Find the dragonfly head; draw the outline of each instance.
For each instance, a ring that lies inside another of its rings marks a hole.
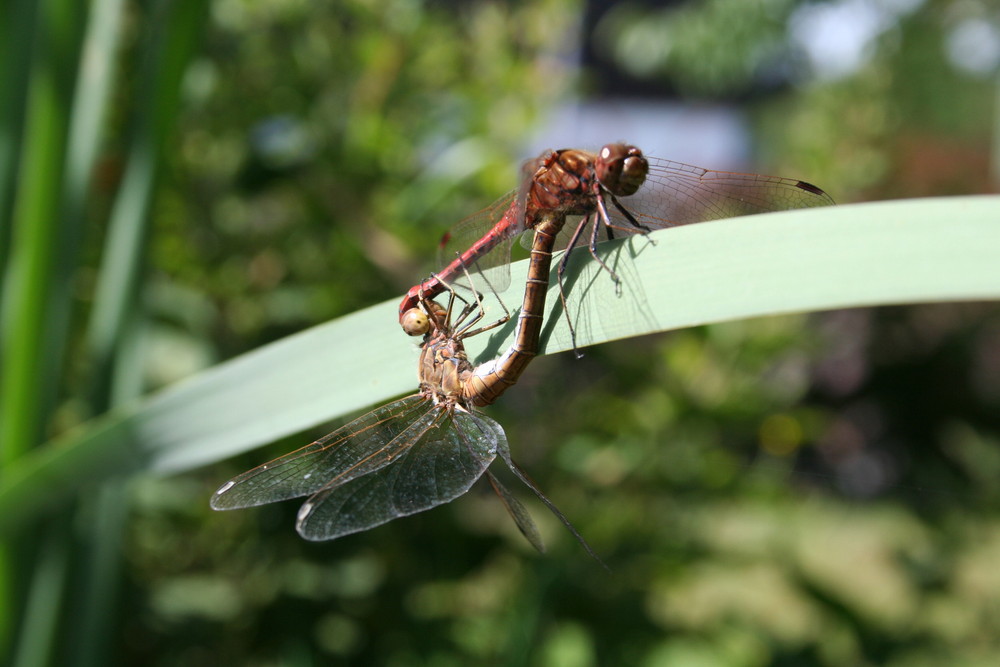
[[[418,308],[411,308],[404,313],[400,321],[402,327],[407,334],[411,336],[417,336],[425,334],[430,330],[430,321],[428,315]]]
[[[425,335],[433,329],[438,330],[446,328],[450,310],[442,306],[432,299],[424,297],[421,293],[420,298],[420,307],[414,307],[404,311],[400,319],[400,323],[405,333],[411,336]]]
[[[595,167],[597,176],[603,187],[616,196],[628,196],[634,194],[644,182],[648,171],[648,163],[638,147],[622,144],[608,144],[603,147],[599,153]]]

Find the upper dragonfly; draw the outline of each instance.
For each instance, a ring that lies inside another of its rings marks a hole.
[[[525,164],[522,186],[504,196],[488,208],[458,223],[446,236],[442,249],[443,268],[424,282],[411,288],[399,306],[400,318],[417,303],[420,294],[430,298],[444,291],[446,283],[461,283],[462,272],[469,266],[482,270],[509,264],[511,241],[527,230],[534,229],[548,212],[580,217],[579,223],[566,226],[571,231],[564,245],[571,249],[584,239],[594,257],[617,283],[619,277],[597,257],[596,249],[601,226],[605,228],[610,239],[616,231],[628,233],[647,233],[652,230],[755,213],[829,205],[834,201],[820,188],[801,180],[746,173],[716,171],[663,159],[644,156],[639,148],[621,143],[607,144],[597,153],[574,149],[552,150]],[[506,272],[492,272],[490,282],[496,290],[506,287]],[[564,254],[557,273],[561,283],[570,252]]]

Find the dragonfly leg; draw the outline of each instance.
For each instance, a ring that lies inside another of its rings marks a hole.
[[[569,309],[564,282],[564,274],[566,270],[571,252],[575,245],[583,229],[588,223],[591,215],[587,215],[580,223],[577,227],[572,236],[557,268],[557,280],[559,288],[559,294],[564,316],[570,332],[572,349],[576,358],[582,358],[583,354],[578,349],[576,343],[576,335]]]
[[[492,293],[498,303],[503,311],[503,315],[495,321],[485,325],[471,332],[467,331],[468,327],[459,333],[461,338],[471,336],[497,327],[505,323],[511,319],[511,313],[501,298],[497,291],[490,282],[484,271],[479,272],[480,277]],[[480,319],[485,315],[485,308],[482,302],[482,293],[475,291],[481,312]],[[472,277],[468,274],[468,270],[463,266],[468,281],[472,285]]]
[[[615,207],[632,226],[647,234],[653,230],[651,228],[639,222],[630,211],[621,204],[617,197],[610,195],[611,201]],[[618,226],[613,226],[620,229],[625,229]]]
[[[621,292],[621,279],[599,256],[596,251],[600,226],[594,222],[591,231],[589,246],[590,253],[597,262],[610,276],[615,283],[617,294]],[[588,214],[581,220],[569,241],[558,270],[557,275],[561,280],[563,272],[568,264],[569,255],[574,248],[586,226],[592,222],[592,214]],[[600,198],[598,198],[598,207],[603,220],[608,221],[607,213]],[[610,230],[612,226],[609,222],[605,222],[605,226]]]
[[[612,195],[611,200],[616,209],[625,217],[627,221],[641,232],[648,239],[651,244],[655,245],[657,241],[648,235],[653,229],[639,222],[630,211],[619,202],[617,198]],[[617,225],[605,223],[610,225],[609,230],[613,228],[628,231],[632,231]]]
[[[557,271],[557,278],[559,285],[559,294],[564,316],[570,333],[572,350],[577,360],[584,356],[577,347],[575,330],[569,312],[568,301],[566,296],[563,277],[567,257],[569,253],[565,253]]]
[[[484,274],[480,273],[480,276],[493,293],[504,312],[503,316],[493,322],[472,330],[485,316],[486,310],[482,300],[483,294],[474,287],[472,278],[464,262],[461,262],[461,267],[472,292],[474,302],[469,302],[452,326],[454,337],[460,340],[494,328],[503,324],[510,320],[511,315],[509,310]],[[465,301],[450,284],[438,277],[439,282],[454,295]],[[477,311],[475,316],[468,322],[463,321],[473,309]]]
[[[479,296],[474,290],[472,302],[468,300],[463,296],[448,282],[439,277],[435,276],[439,283],[449,295],[448,300],[448,308],[444,318],[444,322],[451,323],[449,328],[453,331],[463,326],[472,326],[483,317],[482,303],[479,299]],[[460,301],[465,304],[458,316],[452,319],[452,310],[456,300]],[[476,315],[468,322],[464,321],[476,310]]]
[[[597,253],[597,245],[599,233],[599,226],[595,223],[593,226],[589,246],[590,254],[601,267],[608,272],[615,284],[617,296],[621,294],[621,281],[619,277],[600,257]],[[612,227],[602,198],[598,198],[598,211],[602,219],[607,227]]]
[[[473,301],[469,301],[455,290],[451,285],[436,274],[431,274],[441,287],[443,291],[449,292],[449,299],[448,306],[437,324],[439,329],[449,328],[454,330],[462,325],[465,320],[477,307],[481,303],[477,300]],[[460,301],[465,304],[462,308],[461,312],[453,319],[453,310],[456,300]],[[481,311],[473,319],[469,325],[471,325],[478,321],[482,316]]]

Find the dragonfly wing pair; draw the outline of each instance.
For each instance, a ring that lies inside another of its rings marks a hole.
[[[326,540],[371,528],[383,523],[444,504],[466,493],[496,457],[498,442],[506,450],[506,438],[500,425],[488,418],[438,406],[422,395],[412,395],[381,407],[349,423],[320,440],[245,473],[225,484],[212,496],[212,508],[221,510],[242,508],[310,495],[299,511],[296,529],[305,539]]]

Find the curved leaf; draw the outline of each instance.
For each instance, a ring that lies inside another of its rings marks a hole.
[[[1000,197],[984,196],[885,202],[776,213],[688,226],[602,244],[601,253],[623,279],[621,294],[584,252],[575,253],[565,277],[570,297],[570,312],[581,346],[700,324],[780,313],[887,304],[1000,298]],[[294,335],[221,365],[159,393],[128,409],[102,418],[30,454],[8,468],[0,484],[0,528],[33,515],[44,502],[118,470],[182,471],[221,459],[415,389],[418,345],[399,331],[396,298],[386,302]],[[568,327],[555,286],[550,290],[542,342],[543,354],[568,350]],[[508,346],[514,322],[467,341],[470,355],[481,362]],[[512,265],[512,286],[500,296],[510,308],[520,303],[527,263]]]

